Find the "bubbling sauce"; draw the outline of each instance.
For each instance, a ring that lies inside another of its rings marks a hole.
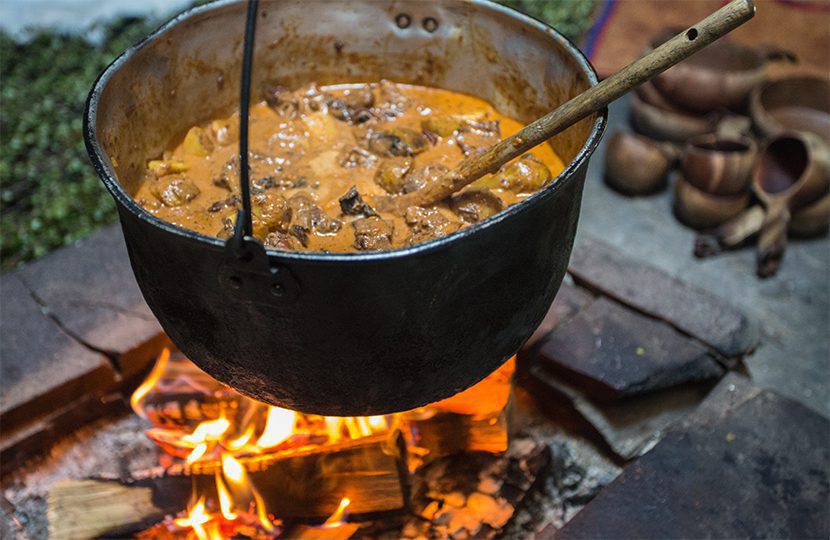
[[[523,128],[522,124],[497,112],[490,104],[476,97],[441,89],[384,82],[369,84],[309,85],[293,91],[277,86],[266,90],[266,100],[251,107],[249,132],[253,233],[266,246],[278,249],[335,252],[372,251],[398,248],[444,236],[491,216],[529,196],[557,176],[565,166],[547,144],[481,178],[447,200],[430,207],[410,207],[401,215],[376,211],[372,205],[373,197],[406,194],[455,167],[459,162]],[[175,225],[220,238],[231,237],[239,207],[238,113],[191,128],[180,142],[158,159],[150,161],[135,199],[147,211]]]

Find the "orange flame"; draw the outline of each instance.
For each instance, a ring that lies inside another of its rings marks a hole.
[[[260,448],[270,448],[275,446],[287,439],[294,431],[295,424],[297,413],[293,411],[272,406],[270,406],[267,415],[266,425],[262,434],[256,444]]]
[[[190,435],[186,435],[182,437],[182,441],[194,445],[193,451],[187,456],[186,461],[189,464],[196,462],[207,452],[209,443],[215,443],[219,441],[223,434],[227,431],[230,426],[230,422],[223,416],[216,420],[201,422]]]
[[[215,480],[220,507],[220,510],[224,518],[229,521],[233,521],[237,518],[237,514],[233,512],[233,505],[231,496],[218,470],[215,472]]]
[[[154,387],[165,370],[170,357],[170,353],[169,349],[165,348],[160,355],[151,371],[147,377],[132,395],[130,401],[132,409],[141,417],[146,417],[143,405],[144,401],[149,393]]]
[[[347,497],[343,497],[338,507],[335,511],[322,525],[323,528],[332,528],[341,525],[344,521],[348,507],[351,503],[351,500]]]
[[[188,514],[186,518],[175,519],[175,524],[184,528],[191,527],[199,540],[208,540],[208,535],[203,525],[212,519],[205,509],[205,504],[204,497],[201,497],[193,506],[188,508]]]
[[[246,471],[243,465],[230,454],[223,453],[221,459],[223,476],[228,482],[230,488],[238,498],[248,501],[253,500],[257,512],[257,516],[261,525],[267,531],[272,533],[275,529],[274,524],[268,516],[264,501],[255,486],[249,479]]]

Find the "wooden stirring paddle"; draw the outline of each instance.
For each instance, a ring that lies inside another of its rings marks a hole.
[[[604,108],[613,101],[693,54],[752,18],[756,12],[753,0],[732,0],[731,2],[693,26],[656,48],[652,52],[629,65],[530,124],[518,132],[482,152],[463,161],[457,167],[440,178],[428,183],[418,191],[394,197],[377,197],[372,200],[378,210],[402,213],[410,206],[429,206],[446,198],[486,174],[495,172],[503,165],[568,128],[580,120]]]

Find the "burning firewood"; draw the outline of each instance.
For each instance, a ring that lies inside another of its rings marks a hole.
[[[431,404],[426,408],[399,414],[399,424],[405,435],[411,458],[412,469],[440,458],[463,452],[482,452],[497,454],[505,452],[508,446],[507,428],[504,413],[511,392],[511,379],[515,369],[515,358],[511,358],[501,368],[473,387],[450,398]]]
[[[324,518],[336,512],[342,499],[347,496],[351,501],[349,510],[353,514],[368,514],[398,510],[406,506],[407,497],[405,449],[403,439],[397,431],[387,435],[380,435],[329,445],[273,453],[239,460],[249,473],[251,482],[256,485],[272,512],[282,518]],[[219,467],[218,463],[209,462],[169,467],[163,477],[169,479],[195,477],[198,489],[201,483],[209,487]]]
[[[406,414],[400,424],[406,433],[407,442],[414,459],[419,459],[424,463],[463,452],[484,452],[499,455],[507,450],[508,442],[506,423],[503,414],[481,418],[451,413],[427,413],[422,415]]]
[[[328,446],[275,453],[238,461],[246,468],[248,480],[256,487],[261,501],[266,501],[267,512],[283,520],[296,518],[323,519],[336,514],[344,498],[350,499],[349,510],[350,514],[369,515],[399,511],[408,505],[407,475],[402,436],[395,432],[389,435],[369,437]],[[167,469],[159,468],[136,475],[136,479],[126,483],[112,480],[89,480],[57,484],[49,494],[50,531],[54,527],[56,538],[78,537],[73,531],[83,523],[86,528],[81,536],[135,532],[158,521],[165,515],[174,515],[182,510],[191,493],[207,494],[211,500],[217,499],[216,474],[220,465],[213,463],[198,463],[191,466],[174,466]],[[89,520],[87,516],[97,516],[99,511],[105,513],[106,518]],[[306,532],[310,539],[314,533],[313,528]],[[60,536],[63,530],[69,530],[66,536]]]

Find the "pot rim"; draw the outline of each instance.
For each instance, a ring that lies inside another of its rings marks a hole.
[[[226,241],[172,224],[148,212],[129,195],[118,180],[97,137],[97,114],[99,101],[112,76],[138,52],[154,40],[159,38],[176,26],[200,14],[240,2],[242,0],[217,0],[208,4],[191,8],[175,16],[119,55],[97,78],[87,98],[84,114],[84,139],[88,154],[100,178],[116,201],[138,218],[186,240],[202,242],[217,249],[224,249]],[[577,181],[575,172],[584,165],[599,145],[607,125],[608,108],[598,111],[592,128],[582,148],[557,176],[542,189],[490,218],[440,238],[392,250],[363,253],[331,253],[281,250],[265,247],[268,256],[298,262],[314,263],[373,262],[440,250],[536,206],[565,188],[565,184]],[[516,10],[488,0],[461,0],[500,13],[544,32],[558,43],[584,73],[590,86],[598,84],[598,76],[593,66],[581,50],[569,39],[552,27]]]

